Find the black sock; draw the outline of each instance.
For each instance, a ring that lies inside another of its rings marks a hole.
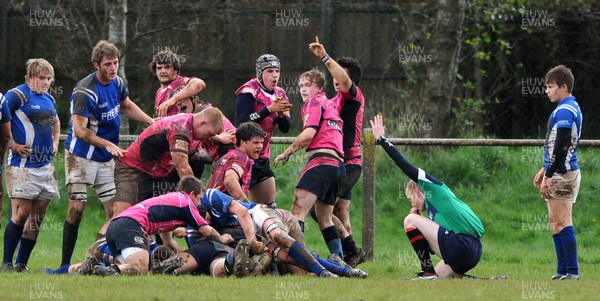
[[[343,252],[346,254],[357,254],[358,252],[358,248],[352,236],[352,234],[341,240]]]
[[[64,224],[63,234],[62,257],[61,267],[62,265],[70,264],[71,260],[77,240],[78,234],[79,224],[72,224],[67,221],[66,220]]]
[[[321,231],[324,239],[327,245],[330,252],[330,254],[338,254],[343,260],[344,258],[344,253],[342,249],[341,242],[339,235],[337,231],[334,226],[331,226],[322,230]]]
[[[434,274],[436,273],[430,258],[429,249],[429,245],[427,241],[421,232],[416,228],[411,227],[406,229],[406,233],[413,248],[417,254],[421,265],[422,271],[430,274]]]

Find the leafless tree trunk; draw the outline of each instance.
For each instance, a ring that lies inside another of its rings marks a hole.
[[[120,64],[118,73],[122,78],[127,83],[124,65],[126,65],[126,54],[124,53],[126,44],[126,31],[127,9],[127,0],[112,0],[108,2],[109,10],[108,40],[114,43],[121,52]],[[121,123],[120,134],[129,134],[130,130],[128,118],[122,114],[121,117]]]
[[[465,0],[442,0],[438,2],[439,6],[435,21],[435,26],[431,40],[432,40],[431,54],[433,59],[431,64],[427,66],[426,75],[426,81],[430,86],[425,90],[423,101],[428,103],[427,107],[429,111],[427,115],[431,117],[432,129],[429,133],[433,137],[440,137],[447,133],[447,129],[448,119],[451,115],[451,109],[452,97],[456,81],[456,76],[461,45],[462,28],[464,21],[466,4]]]

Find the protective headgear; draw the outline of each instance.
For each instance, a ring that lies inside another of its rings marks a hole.
[[[262,78],[262,75],[263,71],[269,68],[281,68],[279,59],[274,55],[270,54],[262,54],[256,61],[256,75],[259,81],[264,85]]]

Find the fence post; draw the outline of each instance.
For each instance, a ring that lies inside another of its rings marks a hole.
[[[362,233],[363,249],[365,252],[368,260],[373,260],[375,252],[375,198],[376,194],[375,187],[375,175],[376,171],[375,164],[375,140],[371,128],[365,128],[363,131],[363,185],[363,218]]]

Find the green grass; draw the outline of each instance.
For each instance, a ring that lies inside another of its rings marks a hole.
[[[369,273],[369,279],[360,281],[352,279],[318,279],[298,277],[270,277],[246,279],[212,279],[208,277],[172,277],[160,276],[103,278],[72,276],[45,276],[38,271],[45,266],[56,267],[60,262],[62,227],[66,212],[66,193],[62,191],[63,199],[51,203],[43,229],[29,265],[32,272],[28,274],[0,274],[0,300],[123,300],[127,299],[180,300],[194,298],[206,300],[410,300],[418,298],[452,300],[526,300],[530,299],[577,300],[595,300],[600,282],[600,253],[597,242],[599,234],[600,206],[595,201],[600,181],[600,150],[580,149],[580,164],[582,171],[582,182],[578,201],[574,207],[574,221],[578,239],[581,280],[576,282],[552,282],[548,280],[555,270],[555,257],[551,235],[548,230],[546,205],[532,184],[533,177],[542,165],[541,153],[538,148],[518,147],[401,148],[413,162],[449,185],[459,197],[468,203],[483,221],[486,231],[483,241],[483,255],[480,263],[470,274],[481,276],[510,275],[510,280],[453,280],[433,282],[402,281],[402,277],[411,277],[419,268],[402,228],[403,219],[411,205],[402,192],[407,179],[380,148],[377,152],[377,196],[375,260],[360,266]],[[286,166],[276,168],[278,190],[277,201],[281,208],[291,207],[294,186],[304,163],[303,154],[295,154]],[[104,212],[97,200],[90,200],[80,233],[74,258],[81,258],[103,220]],[[354,191],[356,198],[353,204],[352,217],[353,227],[357,241],[361,242],[362,212],[362,186],[358,185]],[[316,224],[311,219],[307,224],[306,239],[310,249],[326,254],[326,249]],[[56,162],[59,178],[63,180],[62,162]],[[279,154],[284,148],[278,144],[272,153]]]

